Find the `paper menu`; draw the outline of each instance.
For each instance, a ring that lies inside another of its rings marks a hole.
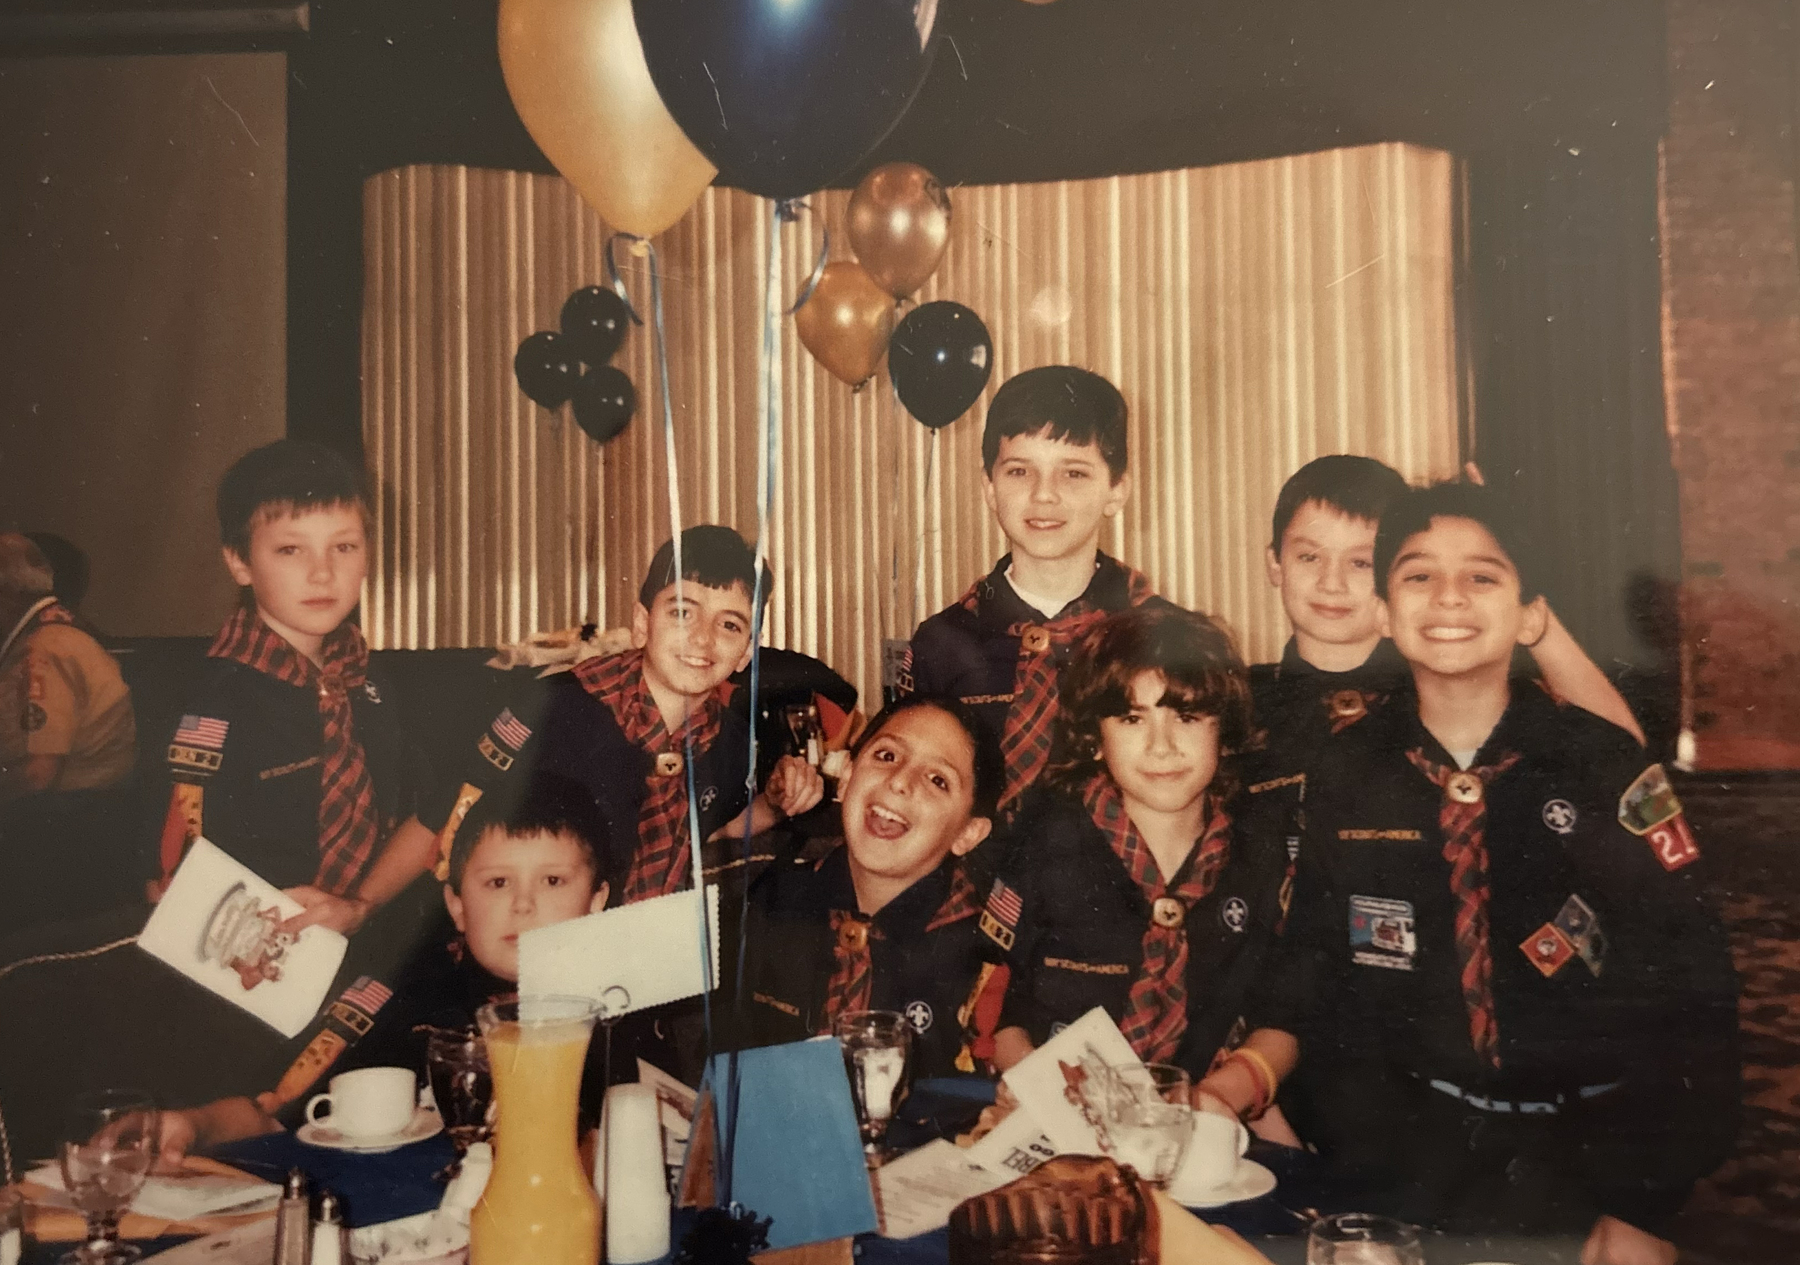
[[[703,966],[699,933],[699,894],[693,890],[657,897],[523,933],[519,938],[520,996],[556,994],[589,997],[604,1007],[608,1018],[692,997],[716,987],[719,976],[718,889],[707,887],[712,973],[710,986]]]
[[[1108,1153],[1101,1140],[1103,1102],[1097,1091],[1103,1067],[1142,1064],[1103,1007],[1095,1007],[1005,1073],[1003,1079],[1024,1111],[1039,1125],[1057,1153],[1100,1155]]]
[[[227,1212],[248,1212],[279,1199],[282,1188],[266,1181],[211,1173],[182,1173],[149,1176],[130,1204],[129,1210],[140,1215],[176,1222]],[[25,1180],[57,1194],[37,1201],[48,1206],[74,1207],[67,1195],[59,1165],[48,1164],[26,1173]]]
[[[969,1153],[948,1140],[938,1139],[874,1170],[873,1183],[883,1236],[898,1239],[910,1238],[944,1228],[951,1212],[962,1201],[989,1192],[1014,1179],[1017,1175],[1001,1176],[970,1162]]]
[[[203,837],[195,840],[137,940],[139,947],[177,971],[267,1023],[288,1038],[297,1035],[311,1023],[325,999],[349,946],[345,936],[315,925],[295,936],[279,931],[280,923],[302,912],[301,906]]]

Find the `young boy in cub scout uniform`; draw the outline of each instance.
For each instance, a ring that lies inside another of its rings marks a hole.
[[[164,1113],[163,1158],[172,1160],[191,1149],[300,1125],[305,1098],[329,1076],[364,1067],[401,1066],[425,1073],[427,1039],[432,1031],[461,1032],[474,1028],[476,1009],[497,997],[518,992],[518,935],[602,909],[609,895],[597,872],[606,843],[605,824],[586,789],[568,779],[548,774],[482,799],[465,817],[456,834],[443,898],[459,934],[454,943],[422,946],[391,987],[369,977],[358,979],[324,1012],[301,1052],[273,1088]],[[596,1119],[604,1087],[604,1042],[592,1042],[582,1101],[589,1119]]]
[[[288,929],[317,923],[350,934],[398,888],[375,895],[359,890],[410,798],[408,754],[392,689],[370,665],[368,646],[349,617],[357,605],[367,566],[367,505],[360,474],[330,448],[286,439],[250,452],[226,473],[216,498],[225,565],[245,597],[207,651],[206,667],[166,746],[173,786],[161,842],[161,876],[154,895],[169,881],[193,838],[203,835],[306,907]]]
[[[1277,934],[1281,882],[1287,861],[1277,820],[1233,819],[1231,758],[1249,735],[1250,711],[1245,670],[1223,629],[1203,616],[1155,600],[1109,617],[1080,643],[1063,673],[1056,763],[1029,796],[1013,830],[1029,841],[1010,855],[986,902],[979,928],[1005,954],[1012,972],[996,1039],[996,1065],[1005,1070],[1096,1005],[1105,1008],[1143,1060],[1183,1066],[1200,1087],[1195,1105],[1235,1116],[1261,1117],[1294,1058],[1294,1043],[1283,1033],[1250,1032],[1246,1020],[1256,976]]]
[[[746,1044],[774,1044],[830,1033],[837,1017],[852,1010],[883,1009],[902,1013],[913,1030],[913,1074],[932,1077],[972,1069],[964,1037],[983,960],[974,933],[982,897],[964,869],[968,856],[988,835],[1003,781],[1000,755],[967,708],[953,701],[914,694],[882,711],[859,740],[841,792],[845,841],[815,863],[793,859],[767,870],[753,888],[744,995],[735,1009],[747,1019]]]
[[[1589,1265],[1675,1259],[1653,1231],[1730,1149],[1737,1114],[1736,983],[1723,930],[1703,901],[1698,850],[1666,779],[1630,735],[1513,674],[1515,648],[1540,638],[1548,618],[1523,531],[1483,488],[1453,483],[1407,494],[1384,514],[1373,561],[1385,585],[1380,624],[1410,667],[1413,687],[1333,741],[1307,794],[1307,827],[1282,971],[1261,1020],[1300,1035],[1305,1061],[1335,1084],[1335,1135],[1312,1138],[1361,1189],[1358,1203],[1429,1225],[1524,1232],[1587,1231]]]
[[[1001,813],[1009,817],[1019,798],[1046,766],[1057,703],[1057,674],[1072,642],[1107,613],[1144,601],[1154,592],[1146,577],[1098,551],[1101,528],[1120,512],[1128,496],[1126,403],[1116,388],[1097,374],[1071,366],[1047,366],[1024,371],[1000,387],[989,409],[983,434],[984,496],[1011,548],[959,601],[923,622],[912,637],[909,659],[910,690],[962,700],[1001,746],[1007,766]]]
[[[754,798],[746,790],[749,726],[728,704],[731,675],[749,663],[757,562],[753,549],[728,526],[700,525],[683,531],[678,565],[673,542],[664,542],[650,562],[632,617],[633,650],[580,661],[572,671],[548,677],[531,698],[506,707],[471,745],[466,769],[423,797],[418,815],[402,827],[396,842],[393,881],[384,872],[372,879],[385,887],[406,881],[445,854],[439,843],[485,791],[534,772],[558,773],[584,786],[599,804],[612,843],[601,864],[616,906],[680,891],[692,886],[691,810],[698,819],[701,844],[718,834],[742,835],[746,812],[753,835],[814,806],[822,796],[823,780],[806,761],[785,756]],[[760,593],[768,599],[769,578],[765,567]]]

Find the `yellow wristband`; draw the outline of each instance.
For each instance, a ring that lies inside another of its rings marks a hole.
[[[1272,1066],[1267,1059],[1255,1050],[1240,1046],[1234,1050],[1228,1060],[1242,1058],[1250,1070],[1258,1088],[1259,1106],[1258,1114],[1273,1102],[1279,1083]]]

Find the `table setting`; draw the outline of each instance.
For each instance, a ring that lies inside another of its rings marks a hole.
[[[482,1008],[479,1032],[433,1034],[423,1090],[411,1068],[365,1068],[337,1075],[307,1103],[302,1127],[233,1142],[182,1159],[177,1171],[158,1166],[159,1111],[144,1095],[112,1090],[75,1103],[61,1153],[0,1195],[0,1265],[201,1265],[499,1265],[528,1260],[546,1265],[651,1265],[674,1261],[727,1183],[752,1212],[731,1225],[782,1247],[767,1260],[893,1265],[963,1265],[1115,1259],[1137,1265],[1519,1265],[1578,1261],[1578,1239],[1448,1237],[1328,1204],[1306,1152],[1255,1139],[1235,1120],[1189,1107],[1191,1082],[1181,1069],[1120,1058],[1116,1027],[1098,1010],[1008,1074],[1004,1085],[1020,1106],[980,1138],[969,1131],[995,1101],[997,1083],[977,1076],[911,1079],[909,1029],[901,1015],[866,1011],[840,1016],[833,1037],[716,1058],[698,1095],[647,1067],[643,1082],[610,1087],[598,1132],[576,1137],[581,1066],[600,1006],[588,998],[539,996]],[[735,1156],[717,1152],[717,1104],[735,1116]],[[1117,1238],[1107,1245],[1080,1240],[1102,1221]]]

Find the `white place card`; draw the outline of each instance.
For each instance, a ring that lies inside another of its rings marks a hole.
[[[1105,1068],[1112,1066],[1142,1064],[1106,1010],[1095,1007],[1009,1070],[1003,1078],[1022,1108],[1039,1124],[1058,1154],[1106,1155],[1101,1143],[1104,1115]]]
[[[702,960],[698,892],[691,890],[653,898],[523,933],[519,939],[520,996],[560,994],[588,997],[603,1006],[609,1018],[696,996],[717,986],[719,971],[718,889],[707,887],[712,973],[710,985]]]
[[[289,1038],[297,1035],[313,1022],[349,947],[344,935],[315,925],[294,936],[278,930],[284,921],[302,912],[302,906],[204,838],[194,842],[138,939],[138,946],[170,967],[259,1018]]]

